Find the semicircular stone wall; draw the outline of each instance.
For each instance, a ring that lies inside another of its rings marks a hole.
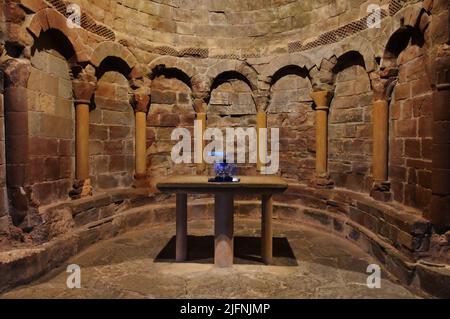
[[[80,4],[84,11],[90,15],[99,23],[103,24],[115,32],[117,38],[139,44],[144,51],[146,47],[169,46],[177,50],[192,48],[209,50],[209,56],[218,56],[234,54],[260,54],[264,55],[285,52],[289,42],[313,40],[322,33],[367,16],[367,7],[375,1],[359,0],[330,0],[308,1],[286,0],[228,0],[224,1],[202,0],[104,0],[98,1],[76,0],[71,2]],[[377,1],[382,5],[387,5],[389,1]],[[58,6],[60,1],[49,1]]]

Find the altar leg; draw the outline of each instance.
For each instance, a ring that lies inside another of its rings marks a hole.
[[[261,251],[262,259],[265,264],[272,264],[273,248],[273,242],[272,221],[273,203],[273,199],[271,195],[262,195],[262,213],[261,236]]]
[[[219,267],[229,267],[233,265],[233,252],[234,210],[234,199],[232,193],[221,193],[215,195],[215,258],[214,256],[215,265]]]
[[[176,195],[176,261],[179,262],[185,261],[187,257],[187,194],[180,193]]]

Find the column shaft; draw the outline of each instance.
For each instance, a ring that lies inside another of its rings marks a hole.
[[[89,179],[89,104],[81,103],[76,105],[76,179],[79,181],[84,181]]]
[[[265,128],[267,128],[267,113],[261,111],[257,113],[257,170],[260,171],[265,164],[266,160],[265,155],[267,152],[267,144],[262,141],[260,141],[260,129]],[[264,153],[263,157],[260,155]],[[267,139],[268,141],[268,136]]]
[[[387,181],[388,177],[388,127],[389,123],[388,112],[388,105],[387,101],[379,100],[374,102],[373,107],[373,177],[375,182],[382,182]]]
[[[203,154],[203,149],[204,151],[205,145],[204,134],[206,130],[206,126],[207,116],[205,112],[201,112],[197,113],[196,119],[201,122],[201,136],[197,137],[201,140],[197,142],[198,149],[194,150],[199,153],[200,155],[201,153],[202,162],[197,164],[197,169],[198,173],[203,173],[205,169],[205,162]]]
[[[146,173],[146,113],[138,111],[135,114],[135,127],[136,133],[135,131],[136,136],[135,145],[135,173],[137,178],[145,177]]]
[[[316,175],[319,177],[325,177],[327,174],[327,158],[328,144],[328,124],[327,126],[328,118],[328,107],[324,108],[317,108],[316,111]]]

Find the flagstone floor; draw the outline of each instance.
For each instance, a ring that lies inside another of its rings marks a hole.
[[[268,266],[262,264],[259,257],[259,221],[237,219],[235,223],[235,264],[232,268],[220,269],[213,266],[213,221],[197,221],[189,223],[189,260],[185,263],[174,263],[175,224],[143,226],[117,237],[97,243],[74,257],[61,267],[54,270],[37,281],[6,293],[0,298],[415,298],[416,296],[400,285],[383,278],[379,289],[369,289],[366,284],[367,276],[367,266],[375,262],[371,257],[358,248],[344,240],[309,227],[278,222],[274,223],[274,265]],[[66,282],[69,275],[66,271],[68,264],[78,264],[81,270],[81,289],[68,289]]]

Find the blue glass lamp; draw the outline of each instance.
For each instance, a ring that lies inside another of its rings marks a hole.
[[[216,176],[208,180],[211,182],[239,182],[239,179],[233,176],[237,174],[237,166],[233,163],[227,163],[226,159],[226,155],[222,152],[210,152],[209,156],[215,157],[214,170]]]

